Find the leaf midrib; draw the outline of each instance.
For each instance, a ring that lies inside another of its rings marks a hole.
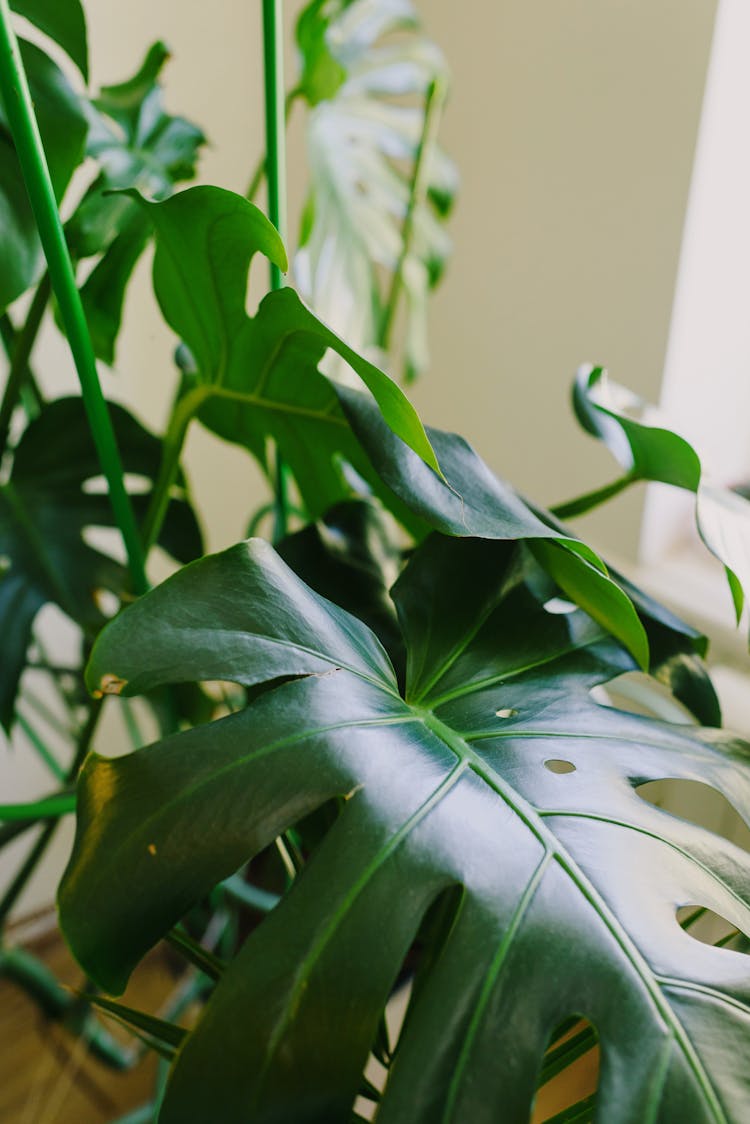
[[[494,685],[502,685],[507,681],[556,661],[567,655],[582,651],[605,639],[605,634],[602,632],[584,642],[572,643],[566,647],[555,650],[552,654],[536,659],[524,665],[516,666],[480,681],[475,681],[446,692],[441,695],[426,700],[433,711],[438,707],[456,699],[465,697]],[[462,648],[450,662],[441,668],[441,672],[433,681],[433,686],[445,675],[455,661],[466,649],[474,636],[468,636]],[[424,694],[430,690],[429,685]]]
[[[425,725],[455,753],[469,762],[473,772],[499,796],[527,827],[546,851],[550,853],[599,917],[641,981],[669,1033],[673,1036],[695,1078],[715,1121],[721,1124],[731,1124],[685,1029],[659,988],[657,977],[596,888],[539,817],[539,813],[513,790],[496,770],[481,758],[461,736],[429,712],[424,717]]]
[[[396,849],[458,782],[461,776],[470,766],[467,761],[459,759],[449,773],[389,839],[385,845],[379,848],[329,920],[319,938],[301,964],[292,989],[286,1001],[281,1015],[270,1037],[265,1058],[258,1077],[252,1107],[257,1107],[263,1088],[264,1081],[274,1057],[297,1008],[299,998],[315,965],[346,917],[349,910],[373,877]]]

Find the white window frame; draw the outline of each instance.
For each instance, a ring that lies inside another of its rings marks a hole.
[[[669,333],[660,406],[664,421],[696,446],[707,473],[726,484],[750,479],[750,61],[750,3],[746,0],[719,0],[695,155]],[[715,658],[748,669],[745,629],[737,630],[723,569],[701,545],[694,530],[693,497],[656,483],[647,492],[635,579],[656,596],[669,603],[712,635]]]

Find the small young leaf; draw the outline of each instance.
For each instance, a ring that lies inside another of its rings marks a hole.
[[[649,420],[649,407],[644,401],[626,389],[610,381],[602,368],[585,367],[580,370],[574,385],[573,400],[577,417],[584,428],[605,443],[621,465],[637,479],[662,482],[688,490],[696,494],[695,517],[698,531],[707,548],[725,565],[738,620],[741,614],[745,596],[750,589],[750,501],[728,488],[715,485],[708,479],[697,453],[685,439]]]

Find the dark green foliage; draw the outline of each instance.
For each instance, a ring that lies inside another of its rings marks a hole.
[[[99,600],[103,590],[120,596],[128,585],[122,565],[84,540],[85,529],[115,525],[107,493],[90,490],[92,481],[101,480],[101,472],[81,399],[73,398],[53,402],[27,427],[15,452],[9,479],[0,488],[0,547],[4,568],[0,584],[0,631],[3,636],[3,673],[0,679],[0,721],[7,730],[12,723],[19,677],[25,664],[34,618],[44,603],[55,602],[91,636],[106,621]],[[110,404],[115,430],[126,471],[151,482],[160,462],[160,442],[121,407]],[[184,489],[179,488],[171,505],[160,542],[177,560],[187,561],[201,554],[201,538]],[[148,501],[148,492],[132,497],[142,514]]]
[[[610,1124],[733,1124],[750,1117],[750,1001],[745,945],[750,936],[750,862],[740,846],[652,805],[643,784],[676,779],[713,788],[750,824],[750,745],[719,729],[719,704],[704,665],[706,639],[615,573],[562,523],[497,478],[461,436],[426,428],[377,356],[413,375],[426,366],[425,299],[444,268],[455,174],[434,136],[447,85],[444,58],[424,36],[411,0],[312,0],[298,18],[301,76],[286,102],[306,101],[311,178],[294,272],[309,309],[291,287],[270,293],[247,315],[248,272],[257,252],[285,271],[288,254],[275,228],[249,200],[214,186],[173,191],[195,173],[202,131],[164,109],[160,80],[168,49],[156,42],[133,77],[89,99],[35,46],[23,54],[58,200],[85,153],[96,162],[95,177],[65,229],[74,260],[91,259],[82,295],[94,352],[112,364],[129,276],[153,236],[155,297],[177,337],[181,381],[163,441],[113,405],[114,438],[94,443],[79,398],[45,404],[29,368],[49,289],[40,286],[24,327],[4,316],[2,337],[13,362],[1,413],[14,438],[21,402],[31,421],[3,456],[0,489],[0,721],[9,732],[38,610],[54,602],[80,626],[91,694],[144,694],[163,740],[117,759],[89,753],[102,707],[66,690],[70,669],[54,667],[39,645],[39,665],[70,715],[70,768],[63,769],[28,722],[30,740],[63,784],[40,800],[0,808],[3,844],[43,820],[42,834],[0,902],[4,921],[44,851],[57,819],[73,810],[72,782],[81,764],[76,845],[58,896],[63,930],[87,974],[107,991],[121,992],[138,961],[163,937],[198,975],[184,996],[207,1001],[191,1030],[100,996],[71,997],[11,949],[4,966],[50,1012],[117,1068],[132,1060],[104,1032],[91,1005],[120,1021],[172,1065],[169,1088],[131,1118],[164,1124],[350,1124],[358,1094],[376,1103],[378,1124],[527,1124],[537,1090],[599,1042],[601,1086],[553,1119]],[[609,444],[626,475],[557,511],[569,518],[639,480],[661,480],[696,492],[699,530],[728,570],[739,611],[747,567],[746,501],[707,487],[697,455],[682,438],[646,423],[596,369],[580,373],[574,403],[583,427]],[[253,455],[300,529],[273,548],[257,538],[205,559],[179,461],[193,419]],[[40,277],[40,252],[15,154],[0,107],[0,309]],[[118,505],[123,536],[145,554],[157,542],[186,567],[134,602],[127,572],[92,533],[116,525],[95,451],[102,453],[114,495],[121,484],[115,437],[141,531]],[[86,31],[79,0],[11,0],[11,7],[57,43],[87,78]],[[612,700],[633,683],[652,700],[656,678],[679,725],[616,709]],[[413,986],[401,1037],[391,1041],[384,1009],[404,981]],[[685,910],[725,922],[716,948],[693,935]],[[99,390],[83,317],[72,349]],[[364,1073],[370,1051],[388,1071],[382,1093]],[[51,270],[56,296],[76,298],[74,277]],[[13,130],[33,156],[30,106]],[[6,63],[13,63],[6,15],[0,10]],[[265,161],[278,203],[279,160]],[[123,610],[107,625],[103,592]],[[107,428],[103,412],[93,413],[97,440]],[[128,707],[133,745],[144,740]],[[43,178],[38,158],[25,174]]]
[[[66,935],[85,967],[104,988],[120,991],[137,960],[195,902],[278,835],[334,796],[345,798],[342,811],[301,876],[228,968],[177,1062],[160,1121],[347,1121],[383,1006],[430,904],[450,886],[463,886],[453,919],[409,1016],[379,1109],[379,1119],[392,1122],[528,1120],[541,1058],[553,1029],[569,1014],[590,1019],[604,1048],[598,1112],[608,1121],[739,1121],[750,1097],[746,1072],[718,1061],[729,1041],[736,1057],[748,1050],[746,973],[734,954],[702,945],[683,932],[675,913],[683,902],[706,903],[745,931],[750,925],[750,863],[739,847],[648,805],[635,790],[645,780],[702,777],[750,819],[746,785],[737,785],[750,759],[750,747],[728,736],[618,712],[593,702],[589,691],[635,665],[582,611],[552,615],[533,591],[542,576],[512,543],[431,536],[412,558],[393,590],[407,653],[405,692],[401,693],[387,656],[369,628],[307,589],[260,539],[195,563],[131,607],[101,635],[88,670],[89,686],[135,692],[167,682],[221,678],[249,685],[293,675],[234,716],[174,737],[126,759],[90,758],[80,785],[79,837],[59,898]]]

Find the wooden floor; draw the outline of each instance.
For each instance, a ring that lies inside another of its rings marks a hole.
[[[156,1076],[156,1059],[149,1053],[131,1070],[119,1073],[95,1059],[75,1038],[41,1015],[36,1004],[12,983],[0,979],[0,1124],[106,1124],[151,1100]],[[595,1089],[598,1064],[596,1051],[583,1057],[562,1076],[543,1088],[538,1096],[532,1124],[546,1120],[566,1106]],[[156,1014],[175,986],[173,968],[164,952],[155,951],[139,967],[122,1002]],[[83,985],[82,975],[55,930],[44,941],[34,943],[33,951],[69,986],[77,990]],[[133,1039],[109,1019],[106,1028],[125,1045],[132,1045]]]
[[[82,1044],[54,1023],[44,1019],[34,1001],[14,984],[0,980],[0,1124],[104,1124],[151,1100],[156,1071],[156,1059],[150,1053],[130,1071],[118,1072],[92,1057]],[[150,956],[138,970],[123,1002],[142,1009],[156,1011],[175,983],[162,954]],[[57,934],[52,935],[34,947],[34,952],[42,958],[62,981],[73,988],[83,986],[82,976]],[[106,1020],[107,1029],[125,1045],[132,1045],[133,1039],[111,1020]]]

